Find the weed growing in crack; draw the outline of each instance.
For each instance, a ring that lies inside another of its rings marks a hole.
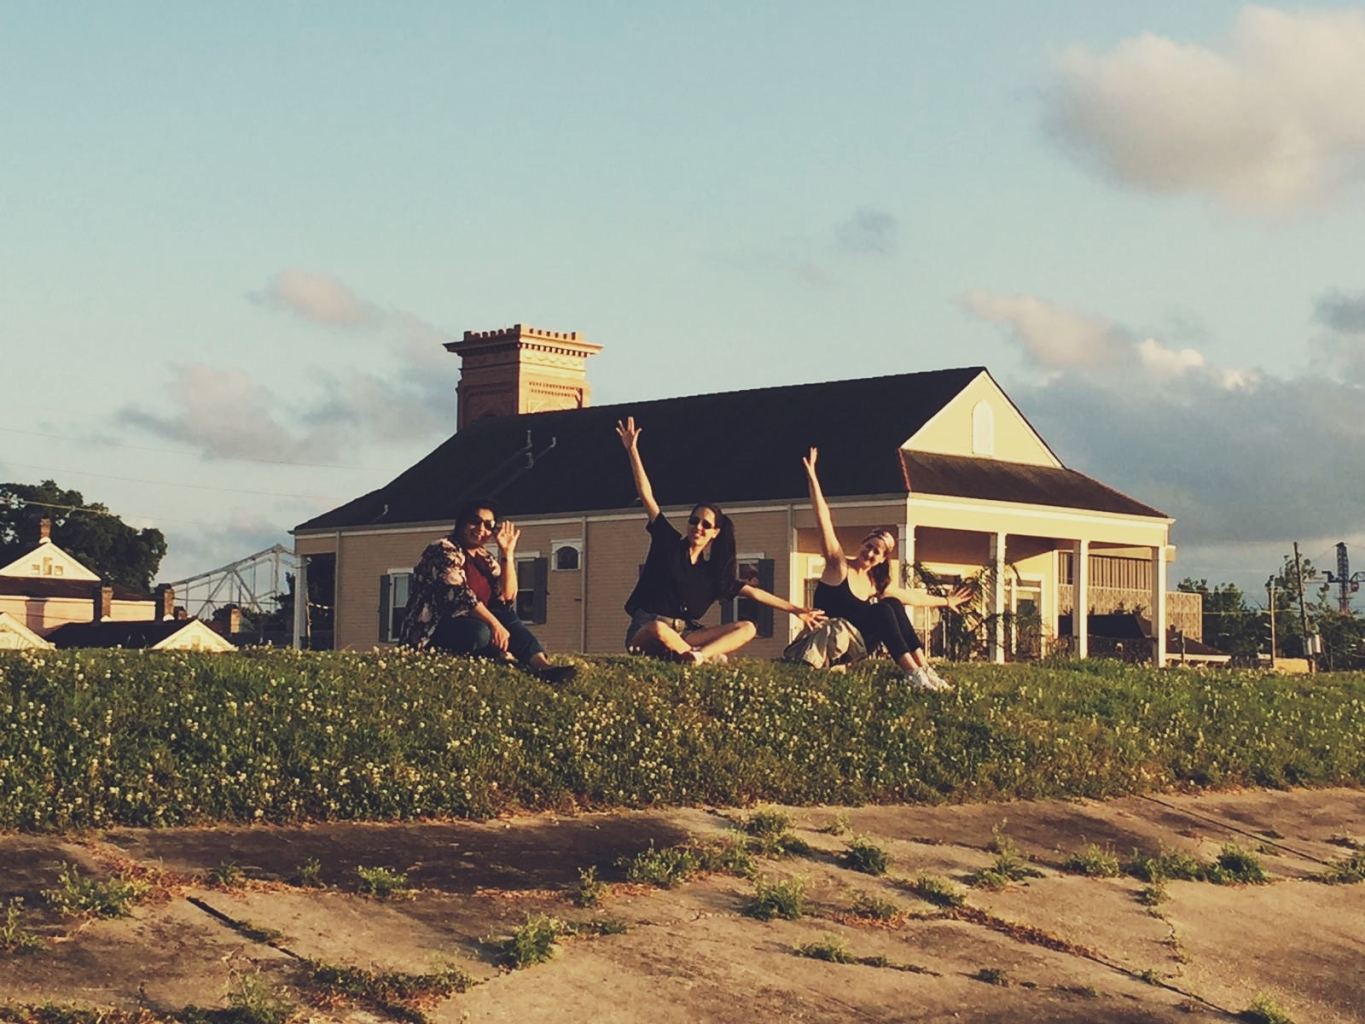
[[[238,922],[232,927],[240,934],[249,940],[269,945],[274,945],[285,938],[285,933],[280,930],[256,926],[246,922]]]
[[[1006,969],[994,967],[984,967],[977,970],[971,977],[975,980],[1003,987],[1008,987],[1013,983]]]
[[[42,940],[23,926],[21,922],[23,900],[18,896],[5,903],[4,920],[0,927],[0,951],[7,953],[32,953],[42,948],[43,944]]]
[[[803,855],[810,852],[809,844],[790,833],[791,817],[784,812],[774,809],[756,811],[745,820],[743,827],[749,837],[749,850],[763,856]]]
[[[1322,882],[1335,885],[1346,884],[1354,884],[1365,881],[1365,851],[1356,851],[1349,856],[1331,865],[1317,877]]]
[[[133,906],[148,893],[150,886],[141,879],[115,877],[103,882],[82,875],[76,865],[68,863],[59,872],[56,888],[43,891],[43,899],[66,916],[87,915],[104,918],[124,917],[129,915]]]
[[[1294,1024],[1292,1019],[1285,1010],[1281,1007],[1268,995],[1260,993],[1254,999],[1250,1007],[1238,1015],[1242,1020],[1257,1024]]]
[[[1139,903],[1149,908],[1154,908],[1170,899],[1163,880],[1158,880],[1145,886],[1138,892],[1137,899]]]
[[[922,874],[908,885],[909,891],[925,901],[944,908],[955,908],[964,905],[966,895],[964,891],[950,882],[937,876]]]
[[[1085,876],[1106,878],[1117,877],[1120,873],[1120,864],[1118,858],[1111,848],[1103,848],[1093,842],[1072,853],[1063,866],[1064,870]]]
[[[290,877],[289,882],[297,887],[308,888],[322,888],[324,884],[321,878],[321,862],[316,858],[311,858],[298,865]]]
[[[427,1019],[419,1010],[423,1004],[466,991],[476,983],[469,974],[457,968],[448,968],[429,974],[411,974],[394,971],[373,971],[358,967],[329,964],[317,961],[305,961],[309,981],[326,1000],[343,1000],[413,1024],[420,1024]]]
[[[778,917],[788,920],[798,920],[804,915],[806,908],[804,880],[799,878],[783,880],[770,880],[759,878],[755,884],[755,893],[742,910],[749,916],[765,921]]]
[[[221,861],[208,872],[208,883],[216,888],[229,889],[240,888],[245,884],[246,878],[242,868],[233,861]]]
[[[741,835],[730,834],[691,847],[699,871],[707,873],[720,873],[749,878],[757,872],[757,866],[749,846]]]
[[[356,872],[360,880],[360,892],[380,900],[403,899],[411,899],[416,894],[408,886],[408,879],[406,873],[380,866],[371,867],[357,866]]]
[[[831,822],[819,830],[822,834],[826,834],[838,837],[848,833],[851,827],[849,815],[845,812],[838,812]]]
[[[571,894],[571,902],[576,906],[583,908],[594,908],[600,906],[607,889],[606,885],[597,877],[597,869],[594,865],[586,868],[579,869],[578,874],[579,878],[578,883]]]
[[[628,923],[618,919],[610,918],[596,918],[583,922],[562,923],[561,934],[573,936],[587,935],[602,936],[625,934],[629,929]]]
[[[855,894],[851,908],[854,915],[860,918],[882,922],[889,922],[895,920],[903,914],[902,908],[892,901],[883,898],[870,893],[860,891]]]
[[[1208,866],[1194,855],[1162,846],[1156,854],[1144,854],[1136,850],[1126,867],[1129,874],[1144,882],[1156,883],[1168,880],[1199,880],[1203,878]]]
[[[769,808],[756,811],[745,819],[743,826],[745,832],[754,837],[777,837],[783,835],[791,828],[792,822],[790,815],[774,808]]]
[[[1233,843],[1224,844],[1214,863],[1206,869],[1205,878],[1217,884],[1266,884],[1269,879],[1257,855]]]
[[[236,975],[230,985],[228,995],[228,1005],[232,1013],[233,1024],[283,1024],[295,1011],[294,1005],[257,972]]]
[[[840,861],[844,866],[856,871],[877,876],[885,874],[890,863],[891,859],[887,851],[864,836],[855,836],[850,840],[845,850],[840,856]]]
[[[651,840],[649,847],[631,858],[623,858],[617,863],[625,868],[628,880],[634,882],[644,882],[663,888],[671,888],[687,880],[699,870],[698,860],[694,851],[682,846],[656,848]]]
[[[1159,985],[1164,982],[1159,972],[1154,968],[1147,968],[1137,972],[1135,976],[1146,983],[1152,985]]]
[[[555,955],[557,939],[566,932],[566,925],[558,919],[541,914],[527,917],[525,923],[516,929],[501,945],[499,951],[501,962],[512,969],[523,969],[549,960]]]
[[[1030,865],[1027,858],[1018,848],[1016,843],[1004,831],[1004,822],[993,828],[993,838],[986,848],[996,856],[991,867],[974,873],[969,880],[973,887],[996,891],[1004,888],[1010,883],[1033,877],[1042,877],[1042,873]]]
[[[798,946],[795,951],[797,955],[808,958],[821,960],[833,963],[846,964],[856,963],[857,959],[848,949],[846,943],[841,938],[831,935],[827,935],[816,941]]]

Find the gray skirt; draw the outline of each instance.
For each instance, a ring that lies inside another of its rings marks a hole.
[[[684,637],[691,632],[704,628],[700,621],[661,615],[638,609],[632,615],[624,640],[625,649],[629,653],[640,653],[632,645],[632,640],[641,629],[654,622],[662,622]]]

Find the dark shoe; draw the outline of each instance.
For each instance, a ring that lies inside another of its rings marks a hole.
[[[551,685],[563,685],[573,680],[577,674],[577,667],[569,664],[563,665],[551,665],[532,673],[539,679]]]

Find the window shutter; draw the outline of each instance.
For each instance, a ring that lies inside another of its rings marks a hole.
[[[548,580],[549,562],[548,558],[542,557],[534,560],[533,573],[535,596],[535,615],[533,621],[538,624],[544,624],[548,617]]]
[[[377,640],[381,643],[389,641],[391,593],[391,578],[386,574],[379,577],[379,626]]]
[[[754,602],[754,606],[756,614],[755,621],[758,637],[772,637],[774,632],[774,608]],[[772,594],[774,586],[775,563],[774,559],[759,559],[758,564],[759,587]]]

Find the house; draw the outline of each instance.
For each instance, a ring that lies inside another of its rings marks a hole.
[[[234,645],[197,618],[171,618],[153,621],[99,621],[83,623],[69,623],[53,631],[47,639],[58,649],[78,648],[116,648],[150,650],[192,650],[218,653],[237,650]]]
[[[590,405],[585,362],[601,348],[568,333],[515,327],[468,333],[445,347],[462,360],[456,433],[388,484],[295,527],[305,601],[296,601],[296,643],[362,649],[394,641],[406,601],[408,574],[426,544],[450,531],[457,506],[468,498],[491,497],[521,528],[518,609],[551,651],[619,652],[626,618],[622,609],[648,545],[644,520],[614,424],[629,415],[644,429],[640,447],[660,504],[675,522],[699,499],[718,503],[735,519],[743,573],[796,603],[805,604],[823,563],[800,460],[811,445],[819,446],[821,477],[845,546],[851,550],[872,526],[896,530],[902,559],[950,580],[985,573],[991,584],[985,611],[992,614],[991,657],[1030,656],[1061,642],[1086,655],[1085,613],[1070,637],[1057,636],[1059,617],[1074,607],[1091,611],[1097,577],[1156,616],[1153,656],[1162,664],[1172,595],[1167,593],[1171,517],[1064,465],[984,367],[978,366],[599,406]],[[738,616],[755,620],[760,637],[745,651],[775,657],[789,640],[794,624],[739,601],[711,610],[711,622]],[[1019,649],[1004,613],[1042,623],[1038,649]],[[935,616],[922,609],[917,625],[928,634]]]
[[[169,588],[159,587],[155,595],[144,594],[118,584],[108,583],[51,540],[51,520],[44,518],[39,523],[37,536],[21,554],[0,568],[0,611],[7,612],[42,637],[64,624],[106,620],[119,621],[147,621],[170,616],[174,594]]]

